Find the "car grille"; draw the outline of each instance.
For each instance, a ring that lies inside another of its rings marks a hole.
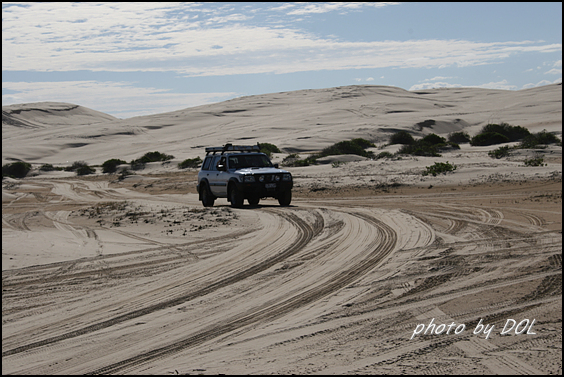
[[[268,183],[273,182],[275,182],[275,176],[274,174],[271,174],[267,175],[259,175],[257,176],[257,180],[260,182]]]

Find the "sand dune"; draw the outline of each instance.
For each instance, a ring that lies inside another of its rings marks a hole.
[[[561,83],[542,87],[518,91],[509,91],[467,88],[441,89],[411,92],[399,88],[380,86],[354,86],[278,93],[243,97],[215,104],[196,107],[168,113],[117,120],[95,111],[69,104],[49,103],[10,106],[2,111],[9,113],[10,124],[2,123],[3,144],[2,163],[18,159],[33,163],[64,163],[78,157],[90,164],[100,164],[110,158],[118,158],[128,161],[155,150],[176,156],[180,161],[202,155],[203,146],[222,145],[228,142],[240,144],[262,142],[273,143],[286,152],[309,152],[319,150],[336,142],[357,137],[368,139],[378,144],[387,142],[390,134],[400,130],[408,130],[419,136],[433,132],[442,135],[461,130],[475,135],[486,123],[506,123],[527,127],[533,132],[546,130],[561,132]],[[31,107],[45,110],[23,111]]]
[[[2,179],[2,374],[490,374],[562,374],[562,146],[517,151],[499,160],[487,155],[498,146],[475,147],[465,144],[438,157],[406,156],[373,160],[351,156],[329,156],[318,165],[290,169],[295,182],[291,207],[280,207],[275,200],[262,200],[258,207],[231,208],[225,199],[218,199],[213,208],[202,207],[195,189],[197,169],[178,170],[176,162],[202,155],[205,145],[274,143],[284,151],[273,158],[278,163],[290,152],[310,153],[347,138],[363,137],[378,144],[373,152],[395,152],[399,146],[385,146],[391,133],[405,129],[417,136],[463,130],[473,135],[489,122],[505,122],[537,132],[546,129],[562,137],[561,84],[513,92],[481,89],[444,89],[410,92],[394,87],[356,86],[258,95],[167,113],[121,120],[74,104],[48,103],[3,106],[2,164],[16,160],[65,166],[76,160],[98,165],[110,158],[135,159],[152,150],[176,156],[172,163],[152,163],[121,181],[116,175],[98,174],[79,177],[69,171],[39,172],[35,169],[25,179]],[[447,161],[457,165],[455,173],[422,176],[426,166]],[[511,318],[524,332],[501,332]],[[524,160],[536,156],[543,157],[543,166],[525,166]]]

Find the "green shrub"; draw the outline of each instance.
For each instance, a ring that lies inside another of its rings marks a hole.
[[[471,139],[469,135],[465,132],[459,131],[461,132],[454,132],[449,134],[448,136],[448,140],[449,142],[458,143],[466,143],[470,141]]]
[[[426,171],[424,171],[421,175],[426,176],[430,174],[434,176],[438,174],[446,174],[453,171],[457,169],[456,165],[451,164],[447,161],[446,163],[438,162],[431,166],[426,167]]]
[[[289,155],[283,159],[281,164],[282,166],[293,167],[299,167],[308,166],[314,164],[316,161],[317,156],[316,155],[307,157],[306,159],[300,159],[299,155],[294,153]]]
[[[13,163],[7,164],[2,166],[2,177],[20,178],[24,178],[31,169],[31,164],[22,161],[18,161]]]
[[[493,151],[488,152],[488,154],[490,157],[498,159],[509,156],[510,154],[510,147],[508,146],[502,146]]]
[[[402,146],[397,153],[400,154],[406,154],[418,156],[438,157],[442,156],[438,152],[438,147],[424,143],[423,144],[419,139],[415,144]]]
[[[473,137],[469,143],[473,146],[486,146],[498,144],[507,143],[511,140],[506,136],[502,134],[495,132],[487,132],[485,133],[481,133]]]
[[[258,144],[260,151],[261,152],[266,154],[267,155],[271,158],[272,157],[272,153],[282,153],[279,148],[275,145],[270,143],[258,143]]]
[[[144,169],[146,163],[153,162],[166,161],[170,160],[174,158],[174,156],[165,154],[157,151],[153,152],[148,152],[140,158],[132,160],[130,163],[132,170],[139,170]]]
[[[126,164],[127,162],[123,160],[119,159],[109,159],[111,160],[106,160],[102,165],[102,172],[105,173],[112,173],[116,172],[118,164],[119,165]]]
[[[93,168],[87,165],[85,165],[78,167],[76,170],[77,175],[79,176],[91,174],[95,173],[96,170]]]
[[[421,141],[430,145],[445,144],[446,144],[446,139],[437,135],[433,133],[431,134],[429,134],[422,138]]]
[[[323,157],[331,155],[335,155],[352,154],[361,156],[369,158],[373,158],[374,154],[371,152],[365,151],[365,148],[370,147],[376,147],[373,143],[361,138],[357,138],[349,141],[342,141],[335,144],[322,150],[318,157]]]
[[[561,140],[557,136],[551,133],[544,130],[534,134],[529,135],[523,139],[523,141],[519,144],[518,148],[526,149],[528,148],[530,149],[539,147],[539,145],[557,144],[561,144]]]
[[[174,157],[175,156],[165,154],[157,151],[153,152],[148,152],[140,158],[133,161],[137,162],[144,163],[143,164],[151,162],[167,161],[173,159]]]
[[[399,131],[392,135],[391,135],[389,143],[391,145],[397,144],[410,145],[416,142],[412,135],[405,131]]]
[[[51,164],[44,164],[38,169],[41,171],[49,171],[62,170],[64,169],[55,167]]]
[[[382,152],[377,155],[376,155],[375,159],[388,158],[393,158],[393,154],[389,152],[385,151],[383,152]]]
[[[508,138],[510,142],[520,140],[530,135],[529,130],[521,126],[511,126],[505,122],[500,124],[488,124],[481,129],[480,134],[493,133],[498,133]]]
[[[543,166],[544,164],[544,160],[542,156],[537,156],[531,159],[526,159],[524,162],[525,166],[533,166],[531,167],[539,166]]]
[[[178,164],[178,166],[180,169],[191,168],[198,168],[198,166],[202,163],[202,159],[198,156],[198,157],[191,159],[187,159]]]
[[[64,168],[65,171],[72,171],[76,172],[79,168],[84,167],[89,165],[86,162],[82,161],[74,161],[72,165]]]
[[[424,138],[416,140],[412,143],[403,145],[397,153],[400,154],[407,154],[419,156],[423,156],[440,157],[439,151],[449,148],[460,149],[459,145],[455,143],[451,142],[447,142],[446,139],[435,134],[428,134]]]

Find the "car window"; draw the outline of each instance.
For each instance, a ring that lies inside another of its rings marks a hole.
[[[218,155],[214,155],[210,165],[209,170],[213,171],[217,171],[217,163],[219,159],[222,156]]]
[[[202,166],[202,170],[209,170],[211,159],[212,161],[212,157],[210,156],[208,157],[206,157]]]
[[[253,167],[271,167],[273,166],[271,162],[266,155],[260,155],[239,155],[229,156],[229,169],[239,169]]]

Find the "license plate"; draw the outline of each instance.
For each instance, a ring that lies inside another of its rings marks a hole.
[[[276,183],[272,183],[268,184],[265,184],[266,189],[275,189],[276,187]]]

